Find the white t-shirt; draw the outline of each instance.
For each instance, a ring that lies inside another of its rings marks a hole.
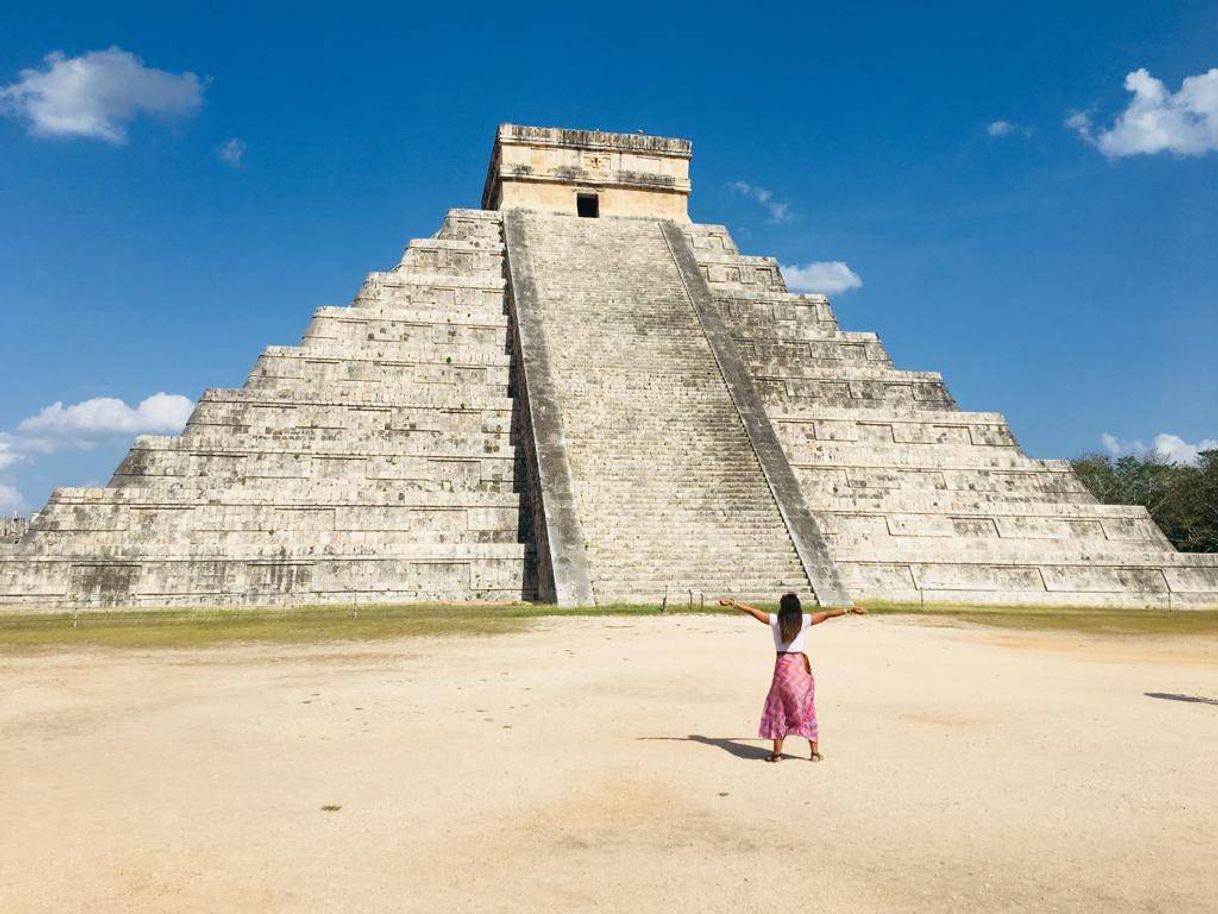
[[[789,643],[783,643],[777,614],[772,613],[768,616],[776,651],[799,653],[805,652],[804,643],[805,635],[811,624],[811,616],[803,613],[801,629],[794,640]]]

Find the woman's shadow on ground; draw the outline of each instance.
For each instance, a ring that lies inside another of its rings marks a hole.
[[[687,741],[715,747],[723,750],[738,758],[750,760],[766,759],[770,754],[770,750],[762,746],[755,745],[742,739],[715,738],[699,735],[689,735],[685,737],[637,737],[641,740]]]

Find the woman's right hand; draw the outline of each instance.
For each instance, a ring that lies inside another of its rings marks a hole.
[[[721,598],[718,603],[722,606],[735,606],[737,602],[733,599],[725,598]]]

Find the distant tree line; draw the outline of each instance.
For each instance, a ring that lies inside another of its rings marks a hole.
[[[1099,453],[1087,454],[1071,461],[1077,475],[1096,498],[1103,503],[1143,505],[1177,549],[1190,552],[1218,552],[1218,449],[1201,452],[1196,465],[1173,463],[1154,452],[1143,455],[1128,455],[1115,458]]]

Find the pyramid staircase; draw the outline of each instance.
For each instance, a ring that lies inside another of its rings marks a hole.
[[[512,271],[528,259],[545,334],[593,593],[600,602],[686,600],[689,594],[730,594],[769,599],[786,589],[808,590],[810,585],[686,289],[659,221],[644,219],[582,219],[571,215],[511,214],[522,234],[508,243]]]

